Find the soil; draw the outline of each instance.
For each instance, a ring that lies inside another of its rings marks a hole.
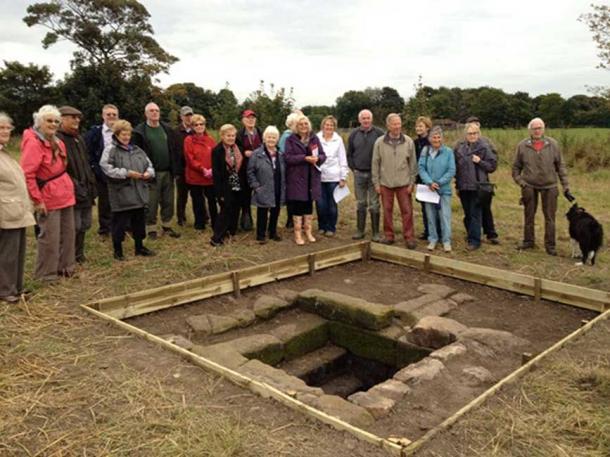
[[[185,320],[192,315],[208,313],[227,314],[237,308],[251,307],[260,294],[274,295],[281,289],[300,291],[313,288],[329,290],[359,297],[369,301],[390,305],[421,295],[416,288],[425,283],[443,284],[475,297],[474,301],[462,304],[445,316],[456,320],[469,327],[482,327],[508,331],[531,342],[524,350],[535,354],[542,351],[581,325],[581,320],[592,318],[596,313],[547,301],[536,302],[530,297],[386,263],[372,261],[367,263],[357,262],[321,271],[312,276],[303,276],[243,291],[240,299],[227,295],[129,319],[130,323],[156,335],[179,334],[187,337],[199,344],[208,344],[262,331],[283,323],[301,313],[299,309],[281,313],[268,321],[249,327],[210,337],[193,336]],[[446,370],[432,381],[419,385],[393,409],[392,413],[376,422],[369,430],[381,436],[399,436],[414,440],[444,420],[496,382],[520,366],[521,353],[512,353],[504,357],[485,357],[469,351],[465,356],[448,361]],[[276,423],[283,407],[271,401],[250,398],[250,394],[236,387],[230,390],[241,392],[240,405],[246,399],[257,405],[256,420]],[[476,385],[456,385],[453,378],[465,367],[482,366],[491,372],[493,379]],[[198,381],[181,378],[185,388],[194,392],[198,389]],[[158,363],[156,358],[151,363]]]

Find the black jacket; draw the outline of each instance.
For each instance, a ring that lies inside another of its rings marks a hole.
[[[77,208],[90,207],[92,206],[97,195],[96,179],[90,165],[88,155],[86,150],[85,141],[80,134],[73,135],[61,130],[56,134],[65,144],[68,158],[66,171],[71,177],[73,182]]]
[[[212,171],[214,183],[214,189],[217,197],[227,199],[231,192],[231,188],[229,184],[229,173],[227,169],[225,155],[225,149],[223,143],[219,142],[212,151]],[[238,173],[242,190],[246,190],[247,172],[246,168],[247,168],[245,157]],[[244,170],[243,175],[244,178],[242,180],[242,170]],[[238,146],[239,150],[243,153],[242,149]]]
[[[184,172],[184,168],[183,161],[179,160],[182,153],[182,149],[180,145],[175,132],[168,124],[161,122],[160,124],[167,136],[168,148],[170,159],[170,171],[173,176],[181,176]],[[147,137],[146,136],[145,122],[143,122],[134,128],[131,142],[141,148],[152,161],[151,152],[151,146]],[[153,165],[156,169],[157,165],[153,161]]]
[[[89,161],[90,166],[94,172],[95,176],[98,181],[106,182],[106,176],[100,167],[99,163],[104,149],[104,142],[102,130],[103,125],[95,125],[85,134],[85,140]]]

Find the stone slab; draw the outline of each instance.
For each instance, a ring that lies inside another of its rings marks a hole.
[[[403,397],[409,393],[411,389],[405,384],[401,382],[394,379],[390,379],[374,386],[368,390],[369,393],[373,393],[381,396],[387,398],[394,400],[396,402],[400,401]]]
[[[292,322],[280,326],[270,330],[270,334],[279,339],[284,344],[284,356],[287,361],[306,354],[323,346],[328,342],[329,336],[327,323],[328,321],[315,314],[304,313]]]
[[[196,333],[202,333],[208,335],[212,333],[212,328],[207,315],[203,314],[199,315],[189,316],[186,320],[186,322],[192,330]]]
[[[291,303],[284,299],[276,296],[268,295],[262,295],[258,297],[253,306],[253,310],[256,316],[262,319],[268,319],[270,318],[282,310],[290,307]]]
[[[246,327],[255,321],[256,317],[255,313],[249,309],[239,309],[232,312],[230,316],[237,321],[240,327]]]
[[[428,304],[421,307],[413,311],[412,315],[418,320],[428,316],[442,316],[447,314],[458,306],[456,302],[449,298],[445,298]]]
[[[506,331],[484,328],[475,328],[473,327],[466,330],[459,335],[459,339],[467,341],[469,340],[477,342],[482,345],[487,347],[499,354],[512,351],[518,348],[522,348],[530,345],[529,341]]]
[[[239,326],[239,322],[232,317],[212,314],[207,315],[211,329],[211,334],[218,334],[223,333]]]
[[[423,318],[413,327],[408,335],[408,340],[417,345],[430,348],[437,349],[448,345],[456,341],[459,334],[467,330],[467,327],[452,319],[435,316],[427,316]]]
[[[376,419],[382,418],[390,413],[395,404],[395,401],[372,392],[358,392],[349,396],[348,400],[353,403],[364,408]]]
[[[374,417],[365,409],[337,396],[331,395],[322,395],[321,397],[309,400],[311,401],[310,405],[330,415],[338,418],[357,427],[367,427],[373,424],[375,421]]]
[[[288,373],[302,379],[306,379],[318,372],[327,372],[344,357],[347,355],[347,351],[343,348],[333,345],[327,345],[319,349],[310,352],[299,358],[283,363],[282,369]]]
[[[436,377],[445,367],[443,363],[436,359],[426,358],[426,359],[406,367],[396,373],[393,378],[410,386],[414,386],[422,382],[430,381]]]
[[[330,340],[336,345],[346,349],[355,355],[380,362],[394,367],[396,363],[397,341],[383,336],[376,332],[366,330],[350,325],[339,322],[330,321],[329,328]]]
[[[494,383],[494,377],[490,371],[483,367],[479,366],[474,366],[472,367],[467,367],[462,370],[467,385],[474,387],[490,384]]]
[[[242,374],[249,377],[268,384],[295,398],[299,394],[306,393],[318,396],[323,394],[322,389],[308,386],[299,378],[292,376],[281,370],[268,365],[258,360],[251,360],[239,367],[237,371]]]
[[[476,298],[468,294],[459,292],[451,296],[451,299],[457,303],[458,305],[461,304],[474,301],[476,300]]]
[[[194,343],[185,337],[181,335],[164,335],[166,336],[162,336],[162,338],[178,346],[187,350],[191,350],[194,345]]]
[[[446,362],[451,359],[466,353],[468,349],[462,343],[456,342],[436,350],[430,354],[430,357],[437,359],[443,362]]]
[[[222,344],[228,345],[239,353],[248,358],[253,359],[257,359],[269,364],[274,365],[280,362],[284,358],[283,345],[280,340],[273,336],[268,334],[257,334],[235,339]]]
[[[450,296],[456,292],[456,290],[448,286],[441,284],[434,284],[430,283],[428,284],[422,284],[417,287],[418,291],[424,294],[432,294],[437,295],[442,298],[445,298]]]
[[[227,368],[234,370],[248,362],[248,359],[227,345],[225,344],[219,344],[217,345],[206,346],[194,345],[191,350],[192,352]]]

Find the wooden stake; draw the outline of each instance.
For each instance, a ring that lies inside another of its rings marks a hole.
[[[235,298],[239,299],[241,296],[240,280],[239,271],[233,271],[232,274],[232,278]]]
[[[314,253],[308,255],[309,275],[312,276],[314,275],[316,268],[315,269],[316,259],[316,254]]]
[[[540,278],[536,277],[534,279],[534,298],[536,302],[540,302],[542,294],[542,283]]]

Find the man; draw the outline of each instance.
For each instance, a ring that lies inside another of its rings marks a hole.
[[[555,243],[555,218],[557,207],[558,188],[557,181],[561,182],[564,192],[564,196],[570,201],[575,200],[569,190],[567,174],[558,143],[554,139],[544,136],[545,125],[542,119],[534,118],[529,122],[528,127],[530,138],[521,141],[517,147],[515,159],[512,169],[512,176],[515,182],[521,186],[521,202],[524,206],[524,239],[517,249],[532,249],[535,245],[535,218],[539,195],[542,205],[542,210],[545,221],[545,249],[548,254],[553,256],[557,255]]]
[[[67,172],[73,180],[76,203],[74,207],[75,249],[75,261],[82,264],[86,261],[84,250],[86,233],[92,226],[92,207],[97,194],[96,180],[90,165],[84,139],[80,135],[79,130],[82,114],[78,109],[70,106],[63,106],[58,109],[62,117],[57,136],[65,143],[67,154]]]
[[[495,225],[491,207],[492,205],[493,196],[484,202],[481,207],[481,219],[483,232],[486,236],[489,243],[495,245],[501,244],[495,228]],[[487,137],[480,135],[479,139],[484,145],[488,147],[494,157],[494,159],[497,163],[498,154],[492,141]],[[479,118],[475,116],[471,116],[466,119],[466,124],[476,124],[480,130],[481,124]],[[467,140],[463,139],[457,142],[453,151],[457,151],[460,146]]]
[[[102,236],[109,236],[111,231],[111,212],[108,194],[107,179],[99,164],[103,150],[107,147],[112,144],[112,127],[114,123],[118,118],[119,112],[118,108],[112,104],[105,104],[102,109],[102,115],[103,123],[92,127],[86,134],[85,139],[90,165],[94,172],[96,180],[98,199],[97,203],[99,227],[98,234]]]
[[[386,119],[387,133],[377,139],[373,147],[372,166],[371,174],[374,187],[377,194],[381,195],[384,214],[384,244],[394,244],[393,211],[394,199],[397,198],[402,219],[404,241],[407,249],[416,249],[413,221],[413,211],[411,197],[418,173],[418,168],[415,147],[412,139],[401,132],[401,117],[395,113],[390,113]]]
[[[360,126],[351,133],[348,140],[347,156],[348,164],[354,175],[354,181],[357,204],[357,231],[351,238],[357,240],[363,239],[365,235],[366,215],[368,210],[371,216],[372,240],[379,242],[379,223],[380,213],[379,198],[373,186],[371,171],[371,164],[374,144],[379,137],[383,136],[383,131],[373,125],[373,116],[370,110],[364,109],[358,115]]]
[[[152,102],[146,105],[145,110],[146,121],[138,125],[133,131],[132,142],[144,150],[151,161],[155,172],[155,179],[150,183],[149,192],[149,202],[147,212],[147,234],[150,239],[157,239],[157,214],[160,208],[162,234],[175,238],[179,238],[180,234],[174,231],[170,226],[174,211],[174,177],[184,174],[179,162],[178,146],[174,132],[169,125],[160,121],[160,109],[156,103]]]
[[[192,123],[193,109],[189,106],[183,106],[180,110],[180,114],[181,122],[177,132],[179,159],[181,169],[185,170],[184,141],[187,136],[193,135]],[[184,172],[175,177],[176,181],[176,204],[177,222],[179,226],[184,226],[186,222],[186,207],[188,200],[188,186],[185,181]],[[208,216],[204,205],[204,223],[207,223]]]
[[[240,170],[240,177],[245,183],[248,183],[246,172],[249,159],[255,150],[262,145],[262,131],[256,126],[257,118],[255,111],[247,109],[242,112],[242,128],[237,132],[236,143],[244,152],[244,164]],[[253,222],[251,214],[251,188],[246,184],[245,188],[243,189],[240,204],[241,211],[240,228],[245,231],[253,230]]]

